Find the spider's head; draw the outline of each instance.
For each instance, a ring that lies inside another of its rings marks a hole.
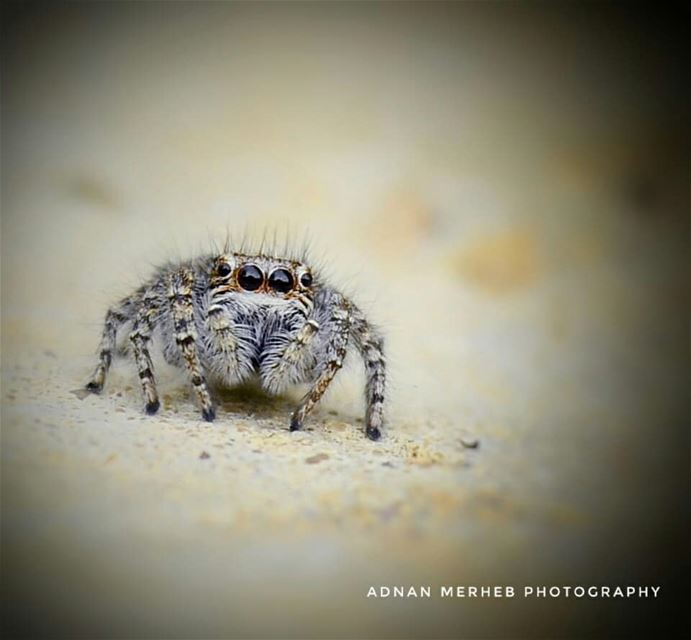
[[[290,298],[297,295],[311,293],[313,286],[313,277],[311,269],[303,263],[291,260],[261,255],[225,254],[218,257],[215,261],[213,269],[212,278],[217,285],[226,285],[230,290],[246,292],[253,292],[286,298]]]

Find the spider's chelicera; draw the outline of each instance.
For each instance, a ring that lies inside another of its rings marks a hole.
[[[229,387],[256,376],[267,393],[276,394],[295,383],[307,383],[311,386],[292,416],[289,429],[298,430],[341,366],[351,344],[363,357],[366,373],[366,435],[374,440],[379,439],[383,418],[385,367],[382,337],[350,300],[316,276],[304,261],[267,255],[225,252],[158,269],[154,277],[107,312],[101,344],[99,362],[86,389],[97,393],[102,390],[116,345],[118,331],[127,328],[145,399],[146,413],[155,414],[160,406],[149,348],[149,341],[155,337],[160,340],[165,361],[186,369],[205,420],[215,419],[215,409],[207,385],[208,378]]]

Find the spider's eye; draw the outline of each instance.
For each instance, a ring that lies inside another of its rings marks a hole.
[[[268,283],[270,288],[281,293],[287,293],[293,288],[294,282],[293,276],[287,269],[280,268],[273,271],[269,277]]]
[[[306,288],[309,288],[312,284],[313,280],[312,276],[308,271],[301,276],[300,281],[301,285]]]
[[[218,265],[217,269],[217,273],[220,277],[224,277],[229,275],[232,271],[232,270],[231,266],[227,263],[222,263]]]
[[[251,265],[246,265],[241,268],[238,274],[238,283],[242,289],[249,291],[255,291],[262,285],[264,277],[262,271],[257,266],[249,264]]]

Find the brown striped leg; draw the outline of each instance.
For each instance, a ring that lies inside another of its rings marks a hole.
[[[348,310],[345,306],[338,306],[335,311],[331,321],[328,325],[332,333],[327,348],[328,358],[326,364],[292,416],[289,430],[294,431],[301,428],[304,420],[319,400],[338,371],[342,366],[346,353],[350,327],[350,320]]]
[[[152,415],[156,413],[160,406],[154,378],[153,365],[149,351],[148,344],[151,338],[153,320],[157,310],[150,300],[145,299],[137,313],[132,330],[129,337],[133,347],[133,352],[145,400],[145,410],[147,414]]]
[[[193,287],[194,281],[192,273],[185,269],[181,269],[170,276],[169,281],[168,295],[174,326],[176,343],[184,359],[189,376],[201,407],[203,418],[208,421],[213,421],[215,417],[215,411],[202,371],[201,364],[196,344],[197,334],[195,327],[193,304]]]
[[[381,435],[380,429],[383,425],[386,373],[383,339],[367,321],[358,309],[353,309],[353,333],[356,343],[365,363],[366,379],[366,400],[367,404],[366,419],[366,434],[370,439],[375,440],[379,439]]]
[[[105,318],[105,323],[100,345],[99,354],[99,362],[95,369],[90,381],[86,384],[86,389],[94,393],[100,393],[103,388],[108,370],[109,370],[112,360],[112,355],[115,349],[117,330],[128,318],[118,310],[109,309]]]

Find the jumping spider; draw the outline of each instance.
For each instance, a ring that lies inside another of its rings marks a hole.
[[[290,431],[298,430],[341,367],[351,340],[363,358],[366,372],[366,435],[373,440],[379,439],[383,418],[385,367],[382,337],[350,300],[326,283],[301,259],[283,258],[263,253],[251,254],[226,251],[161,267],[150,280],[107,312],[100,347],[99,362],[86,388],[96,394],[102,390],[115,348],[117,330],[127,327],[145,399],[145,413],[155,414],[160,406],[154,378],[154,369],[148,346],[154,334],[160,339],[165,360],[171,364],[185,368],[195,391],[204,420],[214,421],[215,409],[207,385],[207,378],[229,387],[252,378],[258,378],[263,388],[273,395],[296,383],[309,383],[311,387],[291,416]]]

